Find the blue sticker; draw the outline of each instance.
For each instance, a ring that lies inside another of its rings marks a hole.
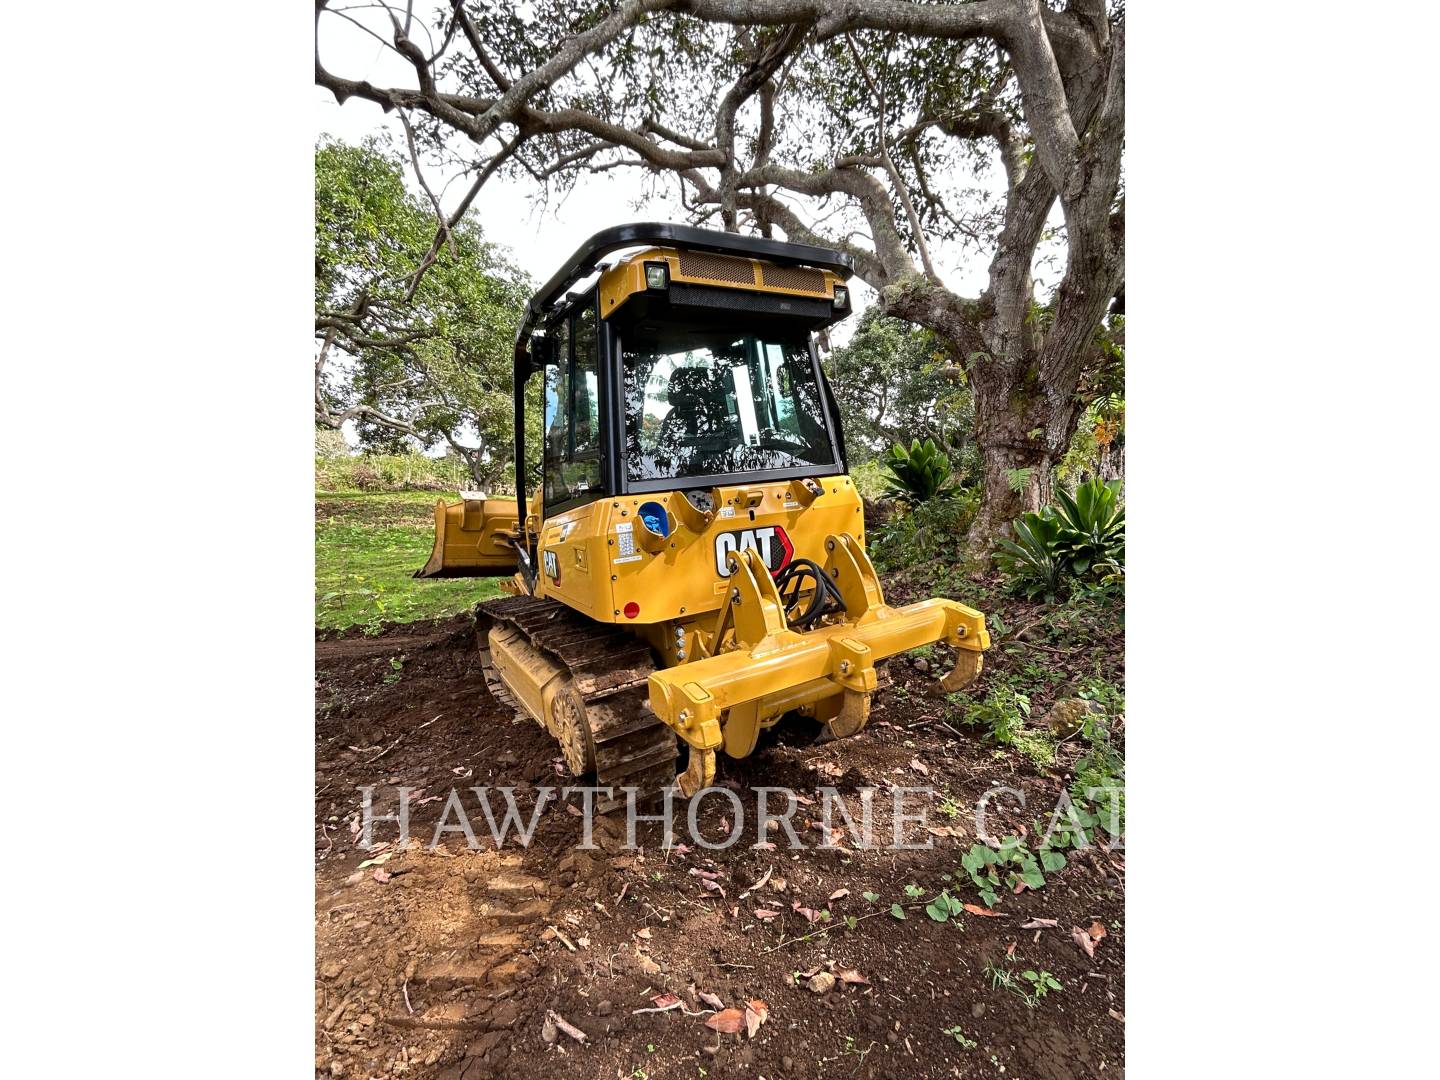
[[[652,532],[663,538],[669,535],[668,515],[663,505],[657,502],[649,501],[641,505],[638,512],[642,523]]]

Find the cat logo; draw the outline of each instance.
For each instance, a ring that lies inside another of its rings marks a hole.
[[[545,575],[559,585],[561,577],[558,556],[555,551],[546,548],[543,552],[543,562]]]
[[[777,525],[724,532],[717,534],[715,542],[715,551],[717,571],[722,577],[730,575],[727,559],[729,552],[747,549],[755,549],[769,568],[772,576],[789,564],[794,554],[793,545],[784,528]]]

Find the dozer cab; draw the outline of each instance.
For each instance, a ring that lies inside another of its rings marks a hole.
[[[949,692],[973,683],[989,642],[982,613],[945,598],[891,607],[868,555],[862,500],[847,473],[841,418],[816,351],[815,333],[849,315],[850,257],[838,251],[671,224],[632,224],[601,231],[580,248],[527,305],[514,348],[515,500],[463,492],[461,502],[436,505],[433,555],[417,577],[508,575],[507,596],[476,608],[479,647],[490,692],[534,718],[559,741],[568,768],[617,791],[601,808],[622,805],[627,786],[651,796],[675,780],[686,798],[713,783],[717,750],[738,758],[753,752],[759,733],[793,711],[815,718],[835,737],[853,737],[866,726],[881,660],[938,641],[954,649],[958,661],[939,686]],[[543,379],[543,440],[540,491],[526,492],[525,387],[536,376]],[[686,768],[675,776],[678,744],[688,747]]]

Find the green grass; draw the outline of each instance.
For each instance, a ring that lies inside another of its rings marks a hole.
[[[365,494],[316,492],[316,574],[315,617],[317,627],[332,629],[445,617],[467,610],[477,602],[500,595],[499,578],[416,580],[411,575],[427,561],[433,542],[433,505],[439,498],[456,499],[456,492],[411,491]]]

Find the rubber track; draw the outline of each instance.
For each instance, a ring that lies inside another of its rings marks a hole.
[[[648,678],[655,668],[650,647],[623,629],[595,622],[555,600],[530,597],[508,597],[480,603],[475,610],[477,638],[486,684],[496,700],[523,713],[524,709],[509,693],[492,664],[488,642],[489,629],[498,622],[515,628],[568,672],[585,705],[595,751],[597,784],[616,789],[616,798],[596,800],[601,813],[626,805],[625,787],[637,788],[637,804],[651,801],[675,780],[677,737],[648,707]]]

